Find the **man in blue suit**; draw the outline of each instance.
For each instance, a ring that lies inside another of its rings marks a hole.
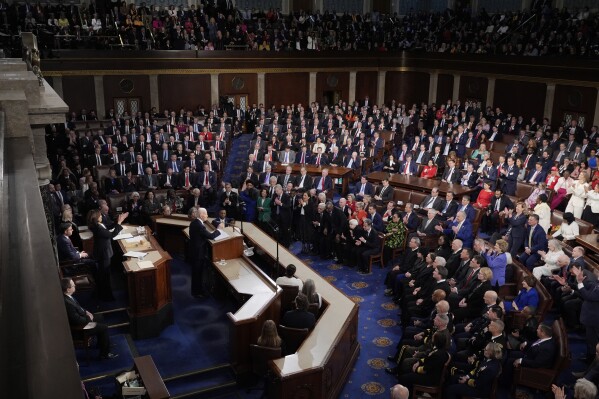
[[[412,156],[409,152],[405,157],[406,159],[401,165],[399,169],[400,174],[409,176],[416,175],[417,173],[417,163],[412,160]]]
[[[469,223],[473,224],[476,216],[476,211],[472,205],[470,203],[470,198],[468,195],[464,195],[461,199],[461,203],[457,209],[458,211],[462,211],[466,214],[466,218]]]
[[[313,187],[317,190],[318,193],[323,192],[327,193],[332,190],[334,188],[332,179],[328,175],[328,170],[329,169],[325,168],[321,170],[321,176],[316,178],[315,178]]]
[[[78,251],[72,243],[70,237],[73,232],[73,228],[71,223],[67,222],[65,223],[61,223],[59,229],[60,234],[57,237],[57,247],[59,259],[61,261],[79,261],[83,259],[88,258],[89,255],[84,251]]]
[[[455,220],[445,229],[440,226],[436,226],[436,230],[444,232],[442,233],[449,236],[453,239],[460,239],[463,243],[463,247],[468,248],[472,248],[474,238],[473,236],[472,225],[467,219],[467,214],[463,211],[458,211]]]
[[[580,316],[580,321],[584,326],[586,331],[587,359],[593,359],[596,346],[597,346],[599,337],[599,283],[585,279],[585,275],[582,267],[573,266],[572,271],[576,278],[578,292],[583,301]]]
[[[539,220],[539,215],[533,214],[528,217],[528,228],[526,229],[524,246],[525,250],[519,257],[522,264],[526,265],[527,269],[532,270],[536,263],[540,258],[539,251],[547,251],[548,244],[547,235],[544,229],[538,224]]]
[[[537,162],[534,169],[531,169],[527,176],[526,175],[525,182],[527,182],[533,184],[537,184],[540,182],[544,182],[546,177],[546,173],[543,169],[543,165],[542,162]]]
[[[410,202],[405,205],[405,211],[402,216],[403,223],[409,231],[413,231],[417,229],[420,224],[420,220],[418,216],[413,210],[413,206]]]
[[[371,197],[375,195],[375,190],[373,184],[367,181],[367,179],[365,176],[361,176],[360,182],[356,183],[351,193],[354,194],[357,200],[361,201],[365,195],[370,195]]]
[[[514,196],[516,192],[517,184],[517,179],[519,172],[519,168],[515,164],[514,158],[510,157],[507,160],[507,168],[502,170],[503,185],[504,194]]]

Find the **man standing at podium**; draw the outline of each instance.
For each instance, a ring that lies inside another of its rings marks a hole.
[[[207,291],[204,285],[205,266],[209,262],[208,257],[210,252],[208,240],[218,237],[220,233],[217,229],[213,233],[208,232],[204,224],[208,217],[207,209],[203,208],[192,207],[188,212],[188,216],[192,221],[190,225],[189,236],[190,234],[189,252],[192,269],[191,294],[197,298],[201,298],[207,295]]]

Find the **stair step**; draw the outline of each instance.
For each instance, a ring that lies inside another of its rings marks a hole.
[[[211,393],[208,397],[214,397],[216,391],[232,388],[237,385],[235,376],[229,364],[223,364],[208,368],[195,371],[179,375],[171,376],[163,379],[172,398],[182,398],[197,397],[203,394]]]

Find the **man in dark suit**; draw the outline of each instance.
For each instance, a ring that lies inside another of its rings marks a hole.
[[[405,211],[402,215],[402,220],[404,224],[409,231],[413,231],[417,229],[420,224],[419,216],[413,211],[413,206],[410,202],[405,205]]]
[[[292,328],[305,329],[303,328],[312,329],[316,322],[314,314],[308,311],[309,303],[307,298],[303,293],[299,293],[295,300],[296,309],[288,311],[284,314],[280,324],[286,327]]]
[[[217,217],[213,219],[212,224],[215,228],[224,228],[233,226],[235,221],[233,218],[227,216],[227,212],[225,209],[221,209]]]
[[[460,183],[461,185],[466,187],[473,188],[477,186],[478,177],[479,177],[478,173],[474,171],[474,167],[472,163],[469,163],[466,170],[461,178],[461,182]]]
[[[232,186],[230,182],[225,182],[225,190],[220,192],[218,196],[218,203],[221,208],[225,210],[227,215],[234,219],[238,219],[237,209],[238,201],[238,194],[232,191]]]
[[[571,270],[575,277],[579,294],[583,301],[580,316],[580,322],[585,327],[586,333],[587,359],[593,359],[598,342],[599,336],[599,283],[596,281],[590,281],[583,272],[583,268],[574,266]]]
[[[332,179],[328,176],[328,172],[329,172],[328,168],[324,168],[321,172],[321,176],[317,177],[314,181],[313,186],[317,191],[317,193],[323,192],[327,193],[334,189],[334,185]]]
[[[455,217],[458,207],[458,203],[454,200],[454,196],[453,192],[447,192],[440,211],[437,215],[437,218],[444,220],[456,218]]]
[[[427,218],[422,220],[416,232],[420,237],[424,237],[436,234],[436,230],[435,227],[437,224],[436,216],[437,212],[435,209],[429,208],[427,214]]]
[[[375,200],[384,202],[385,204],[392,200],[393,200],[393,198],[394,192],[393,187],[390,186],[388,178],[384,178],[382,181],[382,185],[378,191],[378,192],[374,197]]]
[[[514,158],[510,157],[507,160],[507,168],[502,170],[501,176],[503,179],[503,189],[506,195],[514,196],[516,192],[517,184],[517,179],[519,172],[519,168],[515,164]]]
[[[400,174],[408,176],[412,176],[417,174],[418,166],[412,159],[412,154],[408,153],[405,158],[406,158],[404,162],[400,165],[399,172]]]
[[[183,188],[181,189],[189,190],[195,187],[198,187],[197,175],[191,171],[189,166],[185,166],[182,172],[178,175],[177,182],[177,186]]]
[[[154,190],[158,188],[159,184],[157,175],[154,175],[151,167],[147,167],[145,170],[145,175],[138,177],[138,183],[141,190]]]
[[[281,186],[277,184],[275,187],[275,194],[272,199],[271,206],[271,214],[274,221],[278,225],[281,245],[288,247],[290,243],[289,230],[291,223],[292,210],[290,204],[290,198],[288,194],[286,194]]]
[[[131,170],[133,174],[134,175],[139,176],[143,176],[145,172],[145,164],[144,164],[142,155],[137,155],[136,158],[136,162],[131,166]]]
[[[548,244],[546,231],[538,224],[539,220],[539,215],[533,214],[528,217],[528,228],[526,229],[524,246],[525,250],[519,257],[522,264],[526,265],[527,268],[532,271],[536,263],[540,258],[539,251],[547,251]]]
[[[296,177],[291,173],[293,173],[293,169],[291,166],[287,166],[286,169],[285,174],[279,175],[277,181],[277,183],[281,185],[284,189],[286,188],[288,183],[292,183],[292,185]]]
[[[525,182],[527,182],[533,184],[537,184],[540,182],[544,182],[546,177],[546,173],[543,169],[543,165],[541,162],[537,162],[534,169],[531,169],[527,176],[526,175]]]
[[[459,172],[455,166],[455,162],[453,160],[449,160],[448,162],[447,160],[447,167],[446,167],[442,177],[442,182],[452,183],[456,183],[459,181],[460,177]]]
[[[457,212],[461,211],[465,212],[467,220],[472,224],[475,220],[476,216],[476,212],[475,208],[471,205],[470,197],[468,195],[464,195],[461,199],[459,206],[458,204]]]
[[[248,165],[245,172],[241,173],[239,176],[239,188],[243,187],[243,186],[247,180],[251,180],[254,186],[258,186],[258,180],[259,180],[258,176],[254,171],[253,167],[249,166]]]
[[[373,196],[375,192],[374,186],[369,182],[365,176],[362,176],[359,183],[358,183],[353,187],[352,194],[355,194],[356,200],[360,201],[363,199],[364,195],[368,195]]]
[[[210,234],[203,223],[208,219],[208,214],[205,208],[199,208],[193,207],[188,211],[188,216],[191,220],[189,234],[189,256],[192,267],[192,273],[191,292],[194,297],[204,297],[208,288],[204,286],[204,268],[208,261],[207,257],[209,252],[209,245],[208,240],[213,239],[219,236],[220,232],[216,230]]]
[[[499,216],[507,216],[506,209],[513,209],[514,205],[509,197],[503,194],[502,190],[496,187],[494,195],[491,200],[490,205],[484,213],[481,219],[481,223],[480,227],[482,232],[487,233],[494,232],[498,226]]]
[[[443,206],[443,199],[438,196],[439,192],[437,187],[435,187],[431,190],[431,194],[427,195],[424,199],[420,205],[420,208],[424,210],[433,209],[438,210],[436,211],[441,211]]]
[[[75,292],[76,288],[75,284],[71,278],[64,278],[60,281],[63,292],[64,301],[70,326],[83,329],[88,328],[89,333],[96,335],[100,352],[100,357],[104,359],[112,359],[118,357],[118,354],[110,353],[110,340],[108,332],[107,325],[101,322],[101,318],[93,314],[81,307],[77,300],[72,296]]]
[[[539,368],[548,368],[553,367],[556,355],[556,345],[553,336],[553,331],[551,326],[544,324],[539,324],[537,331],[538,340],[534,342],[526,342],[523,344],[522,351],[516,351],[517,353],[511,355],[507,365],[508,372],[504,378],[509,378],[510,383],[513,371],[510,367],[512,364],[514,368],[520,367]]]
[[[116,169],[111,168],[109,172],[109,176],[104,177],[104,190],[106,194],[114,193],[118,193],[123,191],[122,181],[117,177]]]
[[[364,219],[363,222],[364,234],[359,240],[359,245],[357,242],[359,256],[358,260],[359,274],[368,274],[368,265],[370,256],[378,254],[381,252],[381,243],[377,231],[373,228],[371,219]]]
[[[73,233],[73,229],[72,224],[67,222],[68,223],[61,223],[59,227],[59,233],[60,233],[57,237],[57,244],[58,256],[60,261],[80,261],[89,258],[89,255],[84,251],[78,251],[73,244],[70,238]]]
[[[295,189],[302,189],[306,191],[307,191],[312,188],[313,184],[313,180],[311,176],[307,174],[307,170],[306,168],[302,166],[300,170],[300,175],[296,177],[294,184]]]

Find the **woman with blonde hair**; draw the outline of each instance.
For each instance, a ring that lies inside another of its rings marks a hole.
[[[563,253],[561,242],[554,238],[548,241],[548,252],[542,251],[537,252],[545,263],[545,264],[541,266],[535,267],[533,270],[533,276],[540,280],[542,276],[551,276],[553,271],[559,269],[559,266],[557,265],[557,261],[560,256],[565,254]]]
[[[272,348],[282,348],[283,342],[278,334],[277,330],[277,326],[273,320],[266,320],[263,325],[261,334],[258,338],[257,345]]]
[[[304,283],[301,292],[307,297],[309,304],[317,304],[319,309],[321,308],[322,304],[322,299],[320,295],[316,292],[315,283],[312,279],[307,279]]]

